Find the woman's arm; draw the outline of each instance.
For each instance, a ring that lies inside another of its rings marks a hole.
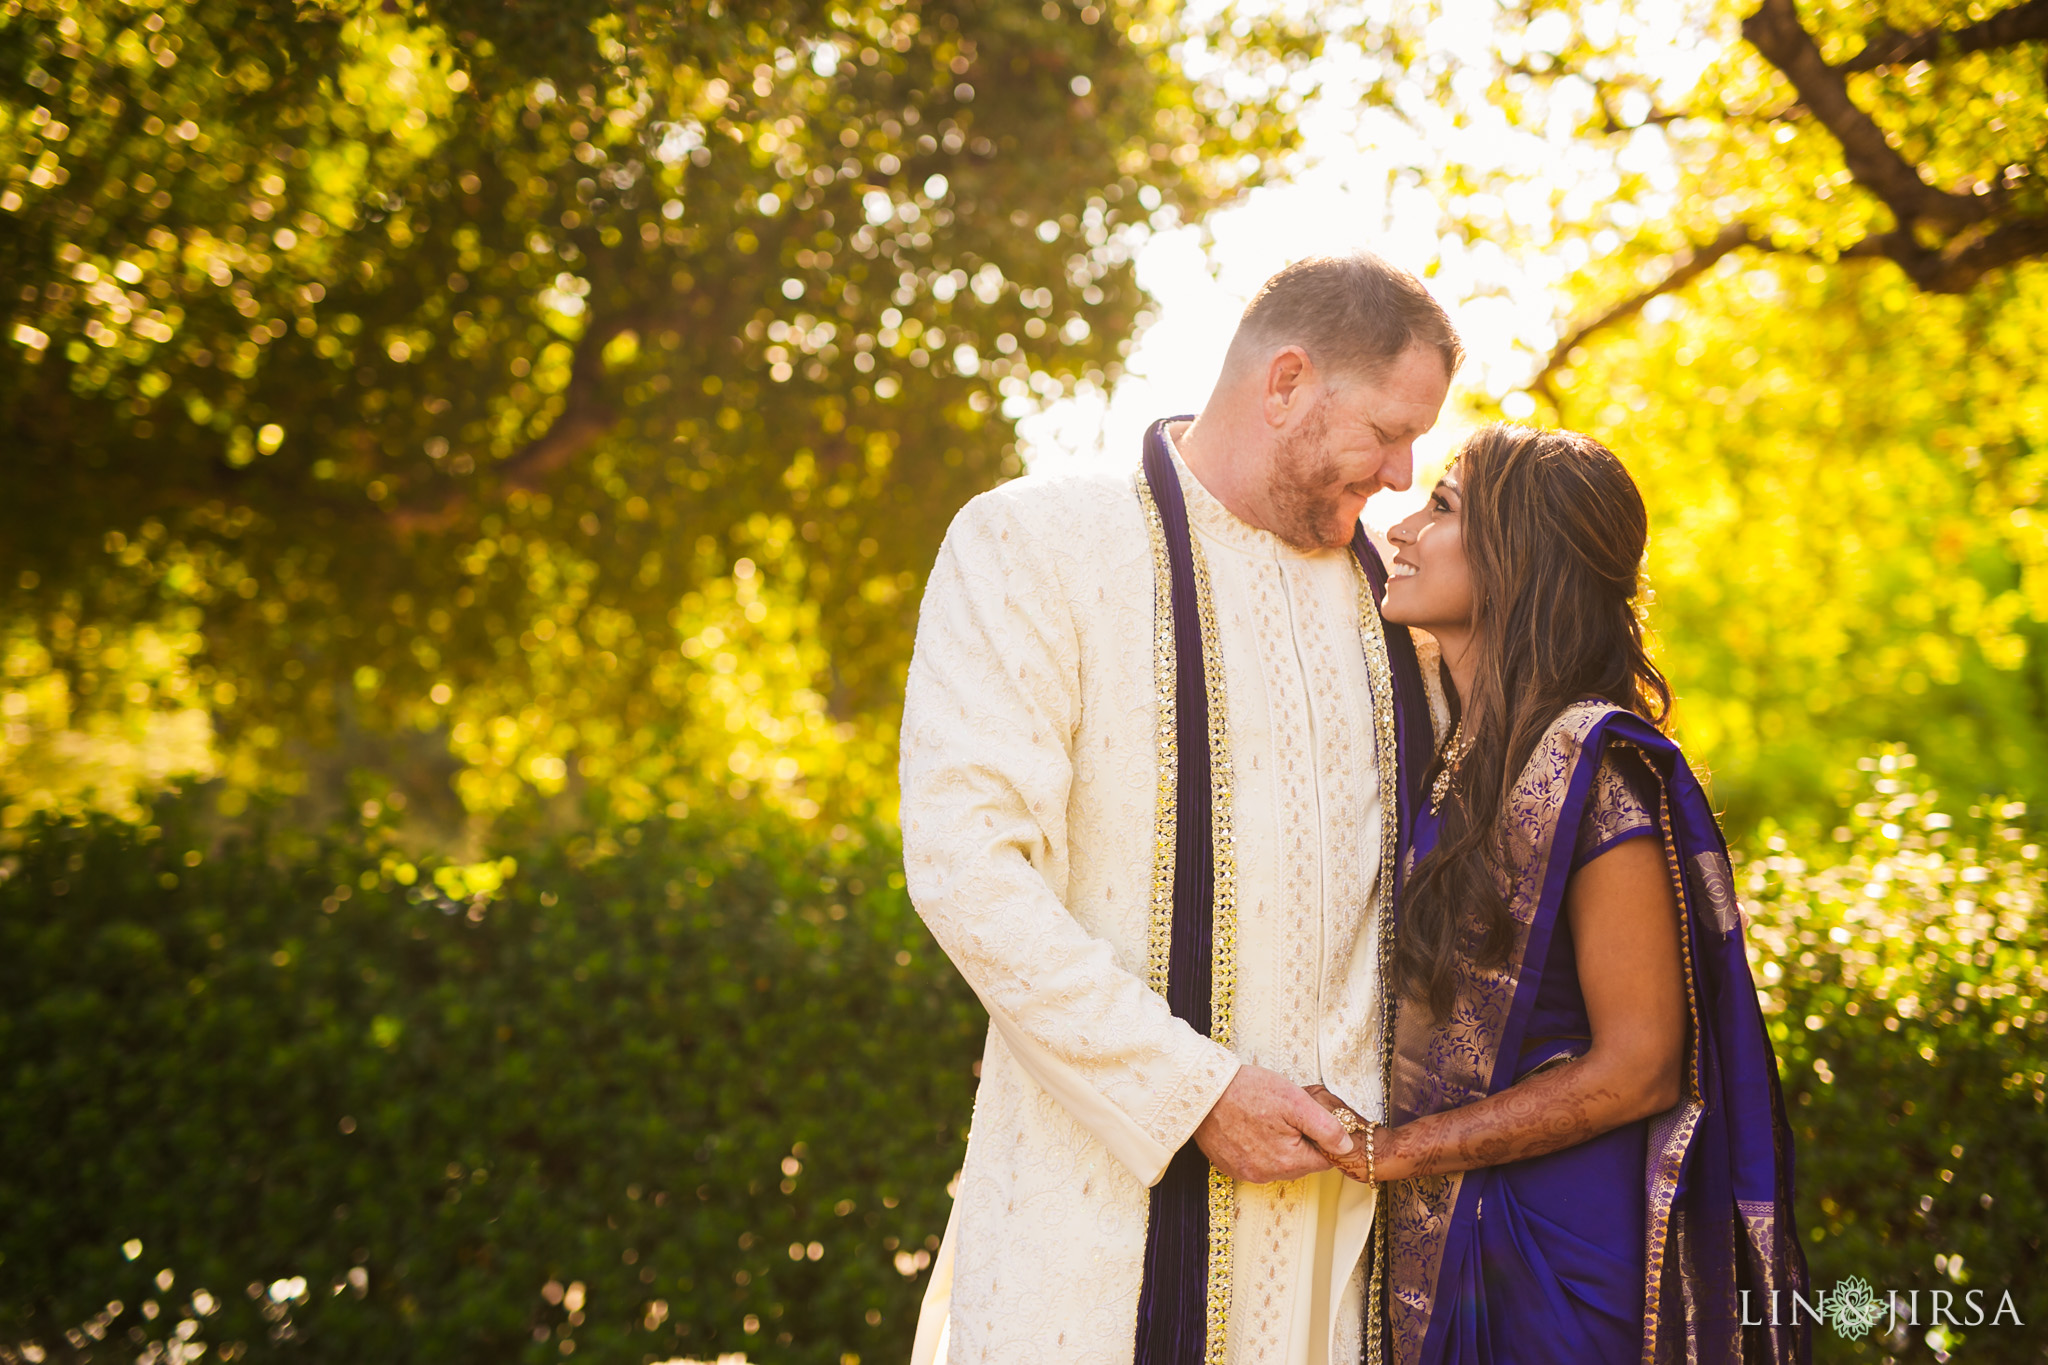
[[[1652,836],[1620,843],[1579,870],[1566,887],[1566,905],[1576,946],[1576,962],[1593,1040],[1585,1056],[1525,1080],[1483,1100],[1374,1133],[1376,1175],[1381,1181],[1458,1172],[1538,1156],[1577,1144],[1632,1121],[1667,1110],[1679,1099],[1686,1019],[1677,914],[1660,839]],[[1336,1163],[1355,1179],[1368,1178],[1362,1139],[1352,1154]],[[1315,1086],[1310,1091],[1333,1110],[1343,1102]]]

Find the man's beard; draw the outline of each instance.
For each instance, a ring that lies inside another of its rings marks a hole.
[[[1284,438],[1275,455],[1268,491],[1274,535],[1298,549],[1340,548],[1349,543],[1351,527],[1339,527],[1339,504],[1344,490],[1338,482],[1338,469],[1327,448],[1329,422],[1324,404],[1319,402],[1296,432]]]

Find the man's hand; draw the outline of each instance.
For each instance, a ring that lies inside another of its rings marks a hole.
[[[1263,1183],[1301,1178],[1331,1168],[1331,1155],[1348,1156],[1355,1144],[1334,1117],[1302,1088],[1274,1071],[1248,1065],[1241,1067],[1193,1137],[1214,1168],[1237,1180]]]

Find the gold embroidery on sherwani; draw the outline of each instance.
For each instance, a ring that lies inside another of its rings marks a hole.
[[[1211,799],[1212,880],[1211,1039],[1227,1049],[1234,1041],[1237,917],[1231,750],[1221,645],[1206,559],[1191,526],[1188,537],[1203,658],[1204,689],[1207,700]],[[1178,718],[1176,699],[1177,661],[1171,593],[1171,568],[1163,525],[1150,487],[1141,476],[1137,482],[1153,552],[1155,580],[1154,677],[1158,766],[1153,870],[1148,942],[1148,981],[1163,997],[1169,982],[1177,830]],[[1235,1181],[1210,1166],[1207,1187],[1208,1236],[1204,1358],[1207,1365],[1225,1365],[1233,1278],[1233,1243],[1236,1219]]]
[[[1232,762],[1222,652],[1206,559],[1191,527],[1189,535],[1203,653],[1211,782],[1213,906],[1210,1038],[1226,1048],[1234,1044],[1237,921],[1235,848],[1232,821]],[[1232,1257],[1236,1217],[1235,1181],[1212,1166],[1208,1173],[1208,1212],[1209,1234],[1205,1360],[1208,1365],[1224,1365],[1233,1275]]]
[[[1373,704],[1375,761],[1384,808],[1386,793],[1399,793],[1398,738],[1391,669],[1383,623],[1362,565],[1356,565],[1360,625]],[[1381,821],[1382,844],[1373,911],[1377,923],[1376,968],[1379,974],[1381,1073],[1380,1119],[1391,1118],[1394,1035],[1393,1023],[1394,993],[1390,988],[1394,939],[1393,896],[1399,852],[1399,821],[1396,812],[1384,810]],[[1367,1291],[1364,1330],[1368,1365],[1382,1365],[1382,1308],[1385,1272],[1386,1222],[1376,1211],[1369,1255],[1372,1269]]]
[[[1171,593],[1171,572],[1163,525],[1148,483],[1141,477],[1136,481],[1139,498],[1144,511],[1154,563],[1153,677],[1155,700],[1156,796],[1148,942],[1148,985],[1163,998],[1168,993],[1177,817],[1178,746],[1176,692],[1177,660]]]

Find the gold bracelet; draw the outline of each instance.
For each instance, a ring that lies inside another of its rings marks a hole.
[[[1333,1115],[1347,1134],[1364,1134],[1368,1173],[1368,1183],[1377,1185],[1375,1140],[1377,1127],[1384,1126],[1364,1119],[1348,1108],[1339,1108],[1333,1111]]]

